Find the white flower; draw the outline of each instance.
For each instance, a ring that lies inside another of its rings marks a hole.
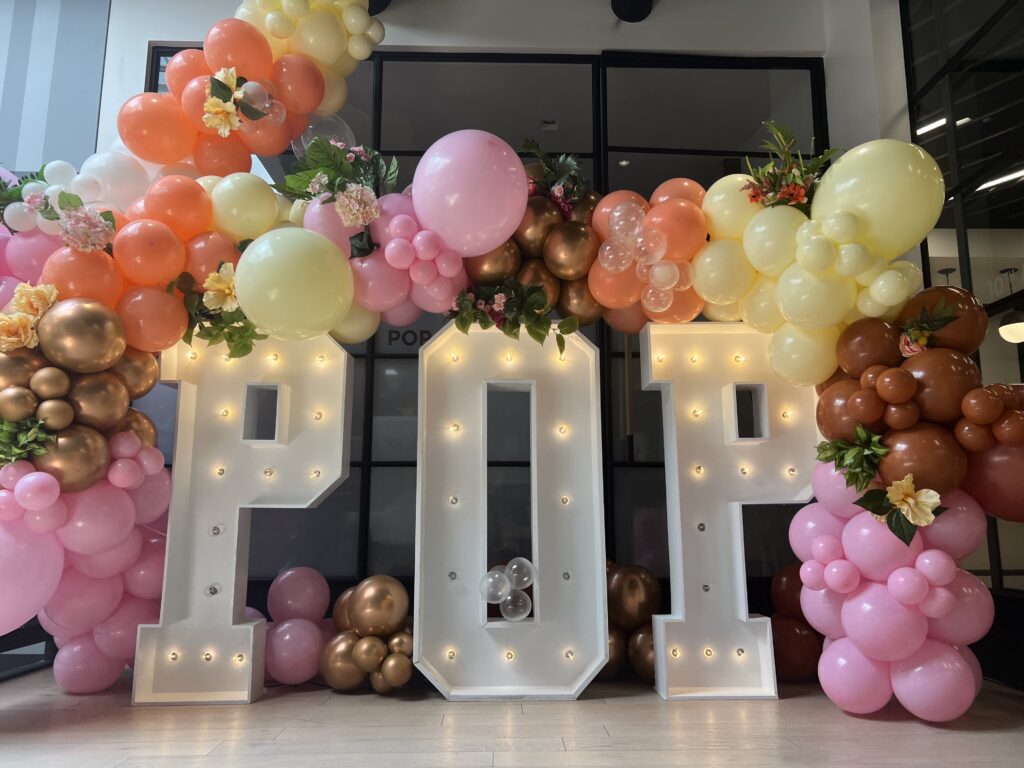
[[[220,310],[224,312],[230,312],[238,309],[239,305],[235,294],[234,277],[234,266],[230,262],[222,264],[218,272],[210,273],[203,285],[205,292],[203,296],[203,302],[206,307],[212,310]]]

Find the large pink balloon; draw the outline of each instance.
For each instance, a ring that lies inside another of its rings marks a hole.
[[[518,226],[525,211],[528,192],[528,181],[522,162],[512,147],[496,136],[479,130],[462,130],[444,136],[432,145],[422,157],[415,171],[412,197],[417,218],[422,228],[432,230],[450,248],[466,256],[480,255],[489,252],[508,240]]]
[[[53,533],[35,533],[28,529],[22,521],[0,522],[0,636],[18,628],[38,613],[52,596],[57,588],[64,570],[64,549]]]
[[[324,639],[318,623],[301,618],[278,622],[267,632],[266,643],[266,670],[276,680],[287,685],[298,685],[311,679],[318,673],[320,656],[324,643]]]
[[[145,599],[156,599],[161,597],[164,571],[166,539],[161,535],[155,534],[145,538],[141,553],[134,563],[123,572],[124,583],[126,591],[137,597]]]
[[[57,536],[67,549],[82,554],[96,554],[110,549],[125,538],[135,523],[135,507],[127,492],[114,486],[104,479],[83,491],[64,494],[62,498],[69,511],[68,522],[57,531]]]
[[[841,614],[844,596],[830,589],[812,590],[802,586],[800,596],[800,603],[802,612],[806,621],[817,631],[827,637],[837,638],[845,635],[841,620]]]
[[[854,486],[847,486],[845,474],[837,471],[832,462],[820,462],[815,465],[812,476],[812,487],[814,495],[818,502],[831,513],[844,519],[852,517],[864,510],[853,503],[862,495]]]
[[[412,198],[407,195],[396,193],[391,193],[381,196],[378,201],[380,210],[380,216],[369,224],[372,239],[382,250],[384,245],[392,239],[389,229],[390,222],[394,218],[401,215],[408,216],[415,218],[415,213]]]
[[[335,209],[333,202],[323,203],[319,200],[314,200],[307,208],[303,216],[303,227],[307,229],[321,234],[337,246],[348,259],[351,255],[351,243],[350,238],[362,231],[363,227],[346,227]]]
[[[139,487],[127,491],[134,504],[135,510],[135,523],[144,525],[151,523],[156,520],[168,510],[171,497],[172,486],[170,473],[165,467],[155,474],[146,476]]]
[[[967,646],[960,646],[956,649],[965,659],[972,671],[975,683],[975,697],[979,694],[981,690],[983,681],[983,672],[979,661],[971,649]]]
[[[946,722],[957,718],[967,711],[974,699],[976,690],[974,674],[968,661],[952,645],[928,638],[918,651],[904,659],[891,663],[891,680],[894,693],[902,705],[915,716],[934,722]]]
[[[407,299],[403,303],[392,309],[381,313],[381,319],[383,323],[395,327],[402,327],[410,325],[420,318],[423,312],[411,299]]]
[[[892,661],[904,658],[918,649],[924,641],[928,633],[928,620],[915,606],[904,606],[895,599],[883,584],[868,582],[847,597],[843,605],[841,615],[842,625],[848,638],[868,657],[882,661]]]
[[[135,655],[137,629],[140,624],[158,624],[160,613],[160,605],[158,600],[145,600],[126,594],[117,608],[108,618],[98,624],[93,631],[94,641],[101,652],[114,659],[132,660]]]
[[[268,595],[268,608],[271,618],[277,622],[297,618],[307,619],[316,622],[325,617],[330,600],[330,590],[326,579],[316,570],[306,567],[298,567],[285,570],[276,577],[270,587]]]
[[[390,310],[402,304],[409,295],[410,283],[408,271],[394,268],[385,260],[382,250],[377,249],[370,256],[350,259],[354,279],[355,301],[365,308],[379,312]]]
[[[10,273],[22,281],[36,283],[41,275],[43,266],[51,254],[64,245],[60,237],[45,234],[39,229],[16,233],[8,243],[5,254]]]
[[[124,591],[124,582],[120,575],[104,579],[96,579],[84,575],[73,568],[67,568],[64,573],[56,590],[45,606],[46,614],[56,623],[67,629],[66,635],[74,636],[93,629],[99,623],[111,615],[121,601]]]
[[[72,566],[84,575],[100,579],[107,578],[122,573],[138,559],[143,547],[143,536],[140,527],[133,527],[120,543],[110,549],[96,554],[85,555],[68,551],[67,556]]]
[[[986,517],[979,504],[963,490],[958,489],[942,495],[942,505],[948,508],[930,525],[918,529],[926,548],[934,548],[943,550],[955,560],[965,557],[979,547],[986,535],[987,529]]]
[[[818,677],[824,691],[831,701],[845,711],[857,714],[866,714],[874,712],[885,706],[891,698],[893,692],[890,680],[890,663],[866,657],[847,637],[833,640],[824,650],[818,662]]]
[[[84,634],[66,642],[56,655],[53,665],[54,677],[59,686],[68,693],[77,694],[87,694],[100,692],[110,687],[119,679],[125,668],[124,659],[113,659],[100,652],[91,634]]]
[[[976,642],[986,635],[992,625],[994,618],[994,605],[991,593],[981,580],[967,571],[958,571],[952,583],[947,588],[954,594],[956,601],[952,611],[941,618],[928,619],[929,625],[928,635],[932,638],[953,645],[964,645]]]
[[[905,544],[891,532],[885,524],[878,521],[870,512],[865,511],[848,521],[842,533],[842,543],[846,558],[858,568],[866,579],[884,582],[896,568],[913,565],[916,558],[923,548],[921,536],[916,534],[909,546]]]
[[[811,546],[813,541],[820,536],[827,535],[838,537],[842,535],[844,524],[842,520],[830,514],[821,503],[811,503],[800,509],[792,519],[789,529],[789,539],[790,545],[794,552],[801,561],[814,559]]]

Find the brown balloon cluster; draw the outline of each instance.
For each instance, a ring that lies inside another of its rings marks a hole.
[[[624,669],[627,661],[636,675],[648,682],[654,682],[655,660],[651,619],[661,605],[661,588],[657,578],[648,570],[640,566],[621,566],[609,561],[607,567],[607,585],[609,628],[609,661],[597,676],[597,680],[610,680],[619,676]]]
[[[387,575],[373,575],[346,591],[335,601],[331,618],[339,633],[326,643],[321,656],[320,671],[328,685],[336,690],[347,691],[361,688],[368,680],[374,691],[385,696],[406,685],[412,677],[412,624],[408,616],[409,600],[406,588],[397,580]]]
[[[775,574],[771,583],[771,599],[776,612],[771,617],[773,646],[777,681],[783,682],[801,682],[813,678],[816,674],[824,638],[806,622],[800,604],[800,595],[802,584],[799,573],[800,563],[784,566]]]
[[[131,400],[147,394],[159,380],[158,362],[152,354],[127,347],[123,322],[114,311],[95,300],[77,298],[56,302],[37,323],[38,349],[20,348],[0,355],[0,418],[16,423],[35,416],[45,430],[55,434],[56,440],[46,444],[46,453],[31,459],[37,469],[54,475],[65,493],[83,490],[105,476],[110,458],[105,436],[128,430],[136,432],[146,446],[156,445],[156,428],[147,416],[129,407]]]

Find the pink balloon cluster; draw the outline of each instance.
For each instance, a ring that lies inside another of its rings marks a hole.
[[[330,603],[330,591],[326,579],[316,570],[306,567],[286,569],[276,577],[270,588],[268,596],[268,610],[274,621],[268,624],[265,659],[267,679],[290,685],[297,685],[308,681],[318,674],[321,653],[325,644],[336,633],[332,620],[324,618]]]
[[[0,226],[0,308],[6,305],[13,296],[15,288],[20,282],[28,282],[34,284],[38,281],[45,263],[49,256],[65,245],[60,237],[44,233],[40,230],[35,229],[10,235],[4,227]]]
[[[817,501],[804,507],[794,517],[789,530],[790,545],[801,560],[801,606],[807,621],[827,638],[818,669],[819,680],[830,699],[845,711],[864,715],[882,708],[894,694],[907,711],[925,720],[940,722],[956,719],[969,708],[981,687],[980,666],[967,645],[981,639],[991,627],[995,609],[988,589],[976,576],[958,569],[955,561],[975,550],[985,536],[986,520],[980,505],[960,489],[944,495],[941,503],[949,509],[931,525],[920,529],[908,547],[883,524],[853,502],[861,494],[846,485],[844,476],[827,463],[817,464],[811,481]]]

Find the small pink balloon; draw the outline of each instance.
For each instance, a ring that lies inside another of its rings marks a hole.
[[[912,565],[923,548],[921,536],[915,535],[909,546],[905,544],[892,533],[885,524],[880,522],[869,512],[864,512],[849,520],[842,532],[841,539],[846,558],[856,566],[865,578],[875,581],[884,582],[892,571],[900,567]]]
[[[144,475],[142,468],[136,460],[129,458],[120,458],[111,462],[107,472],[107,480],[116,487],[123,489],[130,489],[139,487],[143,481]]]
[[[172,484],[170,472],[165,468],[161,468],[157,474],[144,476],[141,486],[127,491],[135,507],[135,523],[144,525],[151,524],[167,512],[171,500]]]
[[[818,664],[818,677],[824,691],[830,700],[845,711],[855,714],[867,714],[877,711],[886,705],[891,698],[893,692],[890,680],[890,663],[866,657],[847,637],[834,640],[824,648]]]
[[[271,618],[275,621],[297,618],[319,621],[326,613],[330,599],[330,590],[326,579],[317,570],[306,567],[297,567],[285,570],[278,575],[271,584],[268,595],[268,608]]]
[[[454,278],[443,278],[439,276],[433,282],[438,284],[425,286],[413,284],[410,293],[411,300],[422,310],[434,313],[445,313],[452,308],[454,299],[466,285],[467,279],[464,271]],[[441,286],[446,286],[446,291],[440,293],[437,289]]]
[[[421,230],[413,238],[412,243],[414,247],[418,258],[427,261],[434,260],[441,253],[442,245],[439,237],[430,230]],[[461,259],[458,254],[454,254],[457,258]]]
[[[959,489],[942,495],[942,504],[948,508],[931,525],[920,528],[919,532],[925,548],[943,550],[955,560],[965,557],[979,547],[986,536],[987,528],[986,517],[979,504],[967,493]]]
[[[66,524],[68,514],[66,506],[63,501],[59,500],[46,509],[26,511],[23,520],[25,526],[35,533],[49,533]]]
[[[148,537],[144,537],[142,551],[134,563],[123,572],[124,583],[126,591],[137,597],[145,599],[156,599],[161,596],[162,590],[165,560],[165,544],[166,540],[163,536],[155,535]]]
[[[403,194],[391,193],[381,196],[378,200],[380,216],[369,224],[372,241],[381,245],[386,244],[392,237],[389,231],[391,221],[397,216],[402,215],[414,217],[414,208],[411,198]]]
[[[72,567],[65,570],[55,592],[45,606],[46,613],[56,623],[68,629],[67,634],[77,635],[90,630],[112,613],[120,602],[124,592],[124,583],[120,575],[99,579],[86,576]]]
[[[949,615],[952,611],[956,604],[956,598],[952,591],[945,587],[936,587],[931,588],[928,594],[918,607],[924,615],[930,619],[939,619]]]
[[[408,240],[400,238],[393,238],[384,248],[384,255],[386,260],[389,265],[397,269],[408,269],[416,260],[416,252],[412,245]]]
[[[111,457],[115,459],[126,458],[134,458],[142,448],[142,443],[140,438],[134,432],[127,431],[116,434],[109,439]]]
[[[157,448],[152,446],[148,446],[141,449],[135,459],[141,467],[145,475],[150,476],[156,475],[165,469],[165,455]]]
[[[248,620],[265,620],[266,617],[257,609],[252,607],[246,606],[244,613],[244,618]]]
[[[24,460],[18,460],[0,468],[0,484],[5,489],[13,491],[17,483],[21,478],[30,473],[35,472],[35,467],[31,462]]]
[[[851,593],[860,585],[861,579],[860,573],[854,565],[845,559],[839,559],[831,562],[824,568],[824,581],[828,588],[842,595]]]
[[[449,306],[456,296],[458,291],[455,287],[455,283],[452,279],[441,276],[438,276],[429,284],[425,286],[425,290],[428,295],[440,302],[446,302]]]
[[[67,557],[72,566],[84,575],[98,579],[109,578],[123,572],[137,560],[142,550],[143,544],[143,537],[141,529],[136,525],[122,541],[110,549],[96,554],[86,555],[71,552],[67,552]]]
[[[847,636],[861,652],[870,657],[882,661],[892,661],[903,658],[920,648],[928,634],[928,620],[916,607],[903,605],[892,596],[884,585],[869,581],[846,598],[841,611],[842,626]]]
[[[991,593],[981,580],[972,574],[965,571],[958,571],[955,578],[948,588],[955,598],[954,608],[945,617],[929,619],[929,637],[954,645],[966,645],[976,642],[986,635],[991,627],[994,619],[994,603]]]
[[[17,482],[14,492],[15,498],[20,505],[27,510],[39,511],[54,505],[60,497],[61,493],[59,482],[53,475],[45,472],[32,472],[27,474]]]
[[[961,716],[969,709],[975,697],[976,685],[973,671],[964,657],[951,644],[928,638],[916,652],[901,660],[893,662],[891,666],[891,680],[893,691],[900,702],[910,713],[922,719],[933,722],[948,722]]]
[[[438,277],[438,271],[434,262],[417,260],[409,267],[409,276],[413,284],[422,286],[426,286]]]
[[[36,616],[41,626],[45,631],[53,636],[61,636],[70,637],[70,630],[54,621],[46,614],[45,610],[40,610]]]
[[[914,567],[927,579],[930,584],[937,586],[945,586],[951,583],[956,576],[957,570],[955,561],[944,551],[937,549],[926,549],[917,557]]]
[[[45,234],[39,228],[27,231],[16,233],[7,244],[5,255],[8,267],[12,275],[22,281],[34,284],[38,282],[45,262],[52,253],[65,245],[60,237]]]
[[[416,220],[412,216],[405,214],[400,214],[391,219],[388,226],[388,232],[392,238],[401,239],[410,242],[419,230],[419,226]]]
[[[903,605],[917,605],[923,601],[929,592],[929,582],[916,568],[902,567],[892,571],[887,580],[887,588],[891,595]]]
[[[831,589],[811,590],[805,587],[801,589],[800,600],[801,609],[805,619],[817,632],[828,637],[841,637],[845,635],[841,620],[841,614],[844,597]]]
[[[423,311],[410,299],[406,299],[403,303],[391,309],[381,313],[382,322],[393,327],[403,327],[412,324],[422,315]]]
[[[809,560],[801,565],[799,573],[803,586],[811,590],[820,590],[826,588],[826,582],[824,577],[825,567],[822,563],[816,560]]]
[[[823,564],[826,565],[837,559],[843,559],[843,551],[841,543],[838,537],[826,534],[815,538],[812,542],[811,547],[814,559]]]
[[[854,503],[862,494],[854,487],[846,485],[845,473],[836,471],[833,462],[820,462],[815,465],[812,475],[812,489],[818,503],[825,507],[828,511],[838,517],[846,519],[860,513],[863,509]]]
[[[325,237],[341,250],[346,259],[351,255],[351,237],[358,234],[364,229],[360,226],[350,227],[345,226],[334,207],[333,202],[322,202],[318,199],[313,201],[307,208],[303,216],[303,228],[315,232]]]
[[[801,508],[792,519],[789,529],[789,539],[790,545],[794,552],[801,561],[806,561],[814,559],[811,543],[819,536],[828,535],[836,537],[841,536],[844,524],[842,520],[830,514],[822,504],[812,503]]]
[[[396,269],[388,264],[382,252],[378,249],[369,256],[351,259],[349,263],[352,268],[355,288],[355,299],[364,308],[379,312],[383,312],[398,306],[408,297],[410,289],[410,280],[408,271]]]
[[[53,533],[34,533],[21,521],[0,522],[0,636],[18,628],[38,613],[52,596],[59,585],[64,569],[64,550]]]
[[[286,685],[296,685],[306,682],[314,677],[319,670],[320,655],[324,645],[324,638],[318,623],[306,619],[296,618],[278,622],[267,632],[266,643],[266,670],[273,678]]]
[[[463,258],[455,252],[446,250],[439,254],[434,262],[438,271],[441,276],[451,278],[457,276],[464,268]]]
[[[58,650],[59,649],[63,648],[72,638],[67,637],[53,636],[53,641]]]
[[[65,691],[72,694],[90,694],[106,690],[119,680],[125,668],[124,659],[113,659],[101,652],[97,646],[91,634],[83,634],[70,640],[59,650],[54,659],[53,666],[54,677],[58,685]]]
[[[21,519],[26,510],[18,503],[14,492],[3,488],[0,492],[0,521],[13,521]]]
[[[166,537],[169,516],[169,512],[166,512],[156,520],[143,526],[145,528],[152,532],[161,536]]]
[[[69,511],[68,522],[57,531],[57,536],[68,550],[84,554],[94,554],[108,550],[124,539],[135,523],[136,511],[132,499],[126,491],[115,487],[105,480],[101,480],[81,492],[63,494],[63,499]]]
[[[93,631],[93,637],[98,649],[107,656],[113,659],[133,660],[135,656],[137,631],[140,624],[158,624],[160,616],[160,605],[158,600],[145,600],[126,594],[119,605],[109,617],[97,625]]]
[[[955,648],[964,658],[971,670],[975,681],[975,697],[979,694],[982,688],[983,674],[980,663],[973,651],[967,646],[959,646]]]

